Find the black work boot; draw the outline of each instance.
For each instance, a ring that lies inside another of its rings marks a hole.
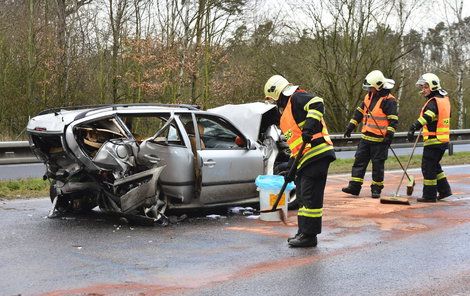
[[[422,198],[418,198],[417,201],[420,202],[433,203],[437,202],[437,186],[435,185],[424,185],[423,187],[423,191]]]
[[[361,183],[352,181],[350,181],[347,187],[342,188],[342,191],[349,194],[357,196],[359,195],[361,188]]]
[[[316,247],[317,245],[317,239],[316,235],[308,235],[301,233],[299,235],[294,238],[291,239],[288,243],[290,247],[295,247],[293,248],[300,247]]]
[[[435,203],[437,202],[437,198],[427,198],[423,197],[421,198],[417,198],[417,202],[430,203]]]
[[[437,199],[439,200],[443,199],[452,195],[452,192],[449,184],[447,180],[447,178],[443,178],[437,181],[437,190],[439,194],[438,195]]]
[[[452,195],[452,192],[450,191],[446,191],[448,192],[439,192],[439,194],[437,198],[439,200],[446,198]]]
[[[287,242],[291,242],[290,241],[297,238],[300,234],[300,232],[297,232],[293,237],[289,237],[287,240]]]
[[[378,185],[373,184],[372,186],[371,184],[371,197],[374,198],[380,198],[380,196],[382,188]]]

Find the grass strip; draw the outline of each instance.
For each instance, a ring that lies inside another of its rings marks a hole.
[[[16,199],[27,198],[42,197],[49,196],[49,191],[50,183],[47,179],[45,182],[42,178],[27,178],[29,179],[8,180],[4,180],[0,181],[0,199]]]

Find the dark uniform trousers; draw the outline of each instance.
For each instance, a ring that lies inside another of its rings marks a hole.
[[[447,148],[447,145],[430,145],[424,147],[423,151],[422,162],[421,168],[424,180],[423,191],[423,198],[430,199],[435,199],[437,196],[437,191],[442,195],[449,195],[451,192],[450,186],[444,173],[441,167],[440,162]]]
[[[321,233],[322,225],[323,203],[324,190],[326,183],[329,166],[332,160],[328,157],[324,157],[314,161],[308,164],[298,172],[296,180],[296,192],[300,207],[298,215],[298,221],[299,233],[303,233],[309,235],[315,235]]]
[[[352,169],[352,179],[351,184],[355,187],[360,187],[369,163],[369,161],[372,161],[372,179],[373,181],[371,187],[376,186],[380,189],[384,188],[383,187],[384,173],[384,167],[385,161],[388,157],[388,151],[389,145],[381,142],[376,143],[363,140],[360,140],[355,155],[355,160]],[[358,181],[359,178],[361,181]]]

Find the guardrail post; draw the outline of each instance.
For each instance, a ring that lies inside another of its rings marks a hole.
[[[451,142],[450,141],[449,146],[448,152],[449,156],[453,155],[453,143]]]

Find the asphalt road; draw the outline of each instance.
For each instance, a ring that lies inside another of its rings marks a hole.
[[[312,249],[292,249],[287,247],[285,239],[296,231],[296,212],[290,212],[287,225],[277,222],[265,222],[236,215],[214,220],[205,216],[193,217],[167,227],[147,227],[124,225],[118,220],[98,212],[83,216],[70,216],[53,220],[45,218],[51,204],[47,199],[0,201],[0,295],[264,295],[470,295],[470,166],[445,167],[455,195],[436,204],[384,205],[371,198],[366,185],[359,198],[353,198],[340,192],[338,188],[345,185],[348,175],[334,175],[329,177],[325,195],[323,232],[319,237],[319,247]],[[387,172],[384,194],[391,194],[401,176],[400,172]],[[417,178],[418,184],[422,183],[417,170],[409,172]],[[421,196],[421,186],[417,185],[413,196]]]

